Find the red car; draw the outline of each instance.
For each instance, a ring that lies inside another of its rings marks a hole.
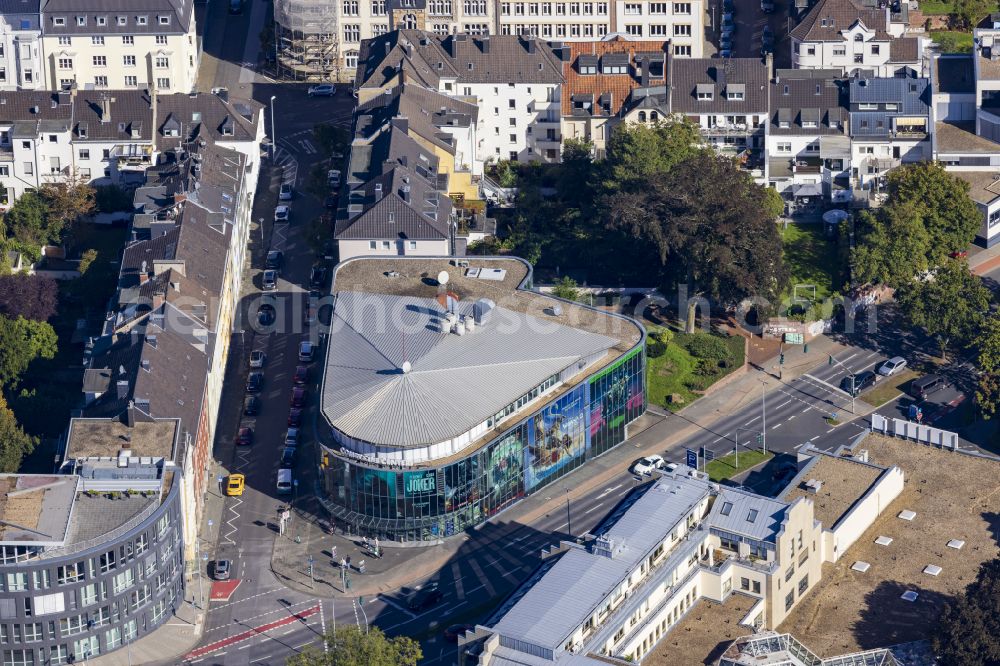
[[[306,396],[306,388],[299,386],[293,389],[290,400],[291,407],[299,408],[304,407]]]
[[[302,408],[292,408],[289,413],[287,423],[289,427],[300,427],[302,420]]]
[[[293,378],[294,384],[299,385],[303,385],[307,383],[308,377],[308,370],[307,366],[301,366],[301,365],[296,368]]]
[[[235,440],[236,445],[244,445],[248,446],[253,444],[253,429],[249,427],[241,427],[239,430]]]
[[[959,250],[952,252],[948,255],[954,259],[963,259],[967,258],[968,254],[968,250]]]

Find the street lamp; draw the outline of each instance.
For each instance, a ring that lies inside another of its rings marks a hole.
[[[766,441],[766,389],[765,389],[767,382],[763,379],[759,379],[762,385],[762,443],[763,453],[767,454]]]
[[[276,140],[277,142],[274,120],[274,104],[276,96],[272,95],[270,99],[271,130],[272,134],[271,156],[272,162],[275,158]]]

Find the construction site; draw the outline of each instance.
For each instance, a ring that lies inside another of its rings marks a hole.
[[[274,9],[275,25],[275,53],[277,72],[280,79],[309,82],[329,82],[345,80],[345,71],[339,50],[339,32],[338,3],[330,0],[276,0]]]

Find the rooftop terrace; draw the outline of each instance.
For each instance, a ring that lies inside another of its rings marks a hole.
[[[69,525],[79,479],[75,476],[2,474],[0,478],[0,543],[11,545],[36,545],[57,544],[63,542]]]
[[[132,456],[172,459],[178,424],[177,419],[159,419],[152,422],[138,421],[130,428],[117,419],[91,418],[76,418],[71,421],[66,454],[66,460],[94,457],[115,457],[123,450],[130,450]]]

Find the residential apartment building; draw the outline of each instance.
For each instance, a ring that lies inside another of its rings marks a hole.
[[[0,10],[0,90],[35,90],[44,88],[43,54],[41,38],[40,0],[29,0],[24,2],[10,2]]]
[[[852,147],[851,163],[855,189],[874,190],[882,186],[887,171],[901,164],[923,161],[931,158],[931,89],[928,78],[859,78],[850,79],[849,94],[849,131]]]
[[[565,83],[561,95],[562,134],[564,139],[586,140],[593,144],[598,157],[603,156],[607,143],[624,107],[635,89],[666,85],[667,65],[670,43],[666,41],[641,41],[615,37],[607,40],[567,43],[559,49]]]
[[[855,0],[819,0],[790,34],[792,67],[804,69],[835,69],[846,75],[862,72],[881,77],[890,77],[899,73],[918,76],[923,74],[921,59],[930,39],[920,35],[904,36],[908,26],[905,14],[895,16],[886,2],[876,6],[867,6]]]
[[[186,563],[194,562],[197,529],[204,504],[224,374],[241,288],[253,199],[259,172],[260,147],[263,136],[262,106],[252,101],[232,101],[213,94],[163,96],[158,100],[155,124],[156,163],[145,171],[145,184],[134,193],[137,212],[132,225],[133,242],[125,248],[120,272],[118,302],[107,318],[106,329],[89,350],[84,390],[90,400],[85,415],[114,418],[130,407],[151,418],[179,418],[183,445],[175,461],[181,472],[181,496]]]
[[[547,553],[547,562],[482,625],[460,639],[460,664],[548,663],[557,666],[598,666],[610,659],[641,663],[661,641],[671,640],[671,630],[704,599],[722,603],[733,594],[746,595],[752,602],[740,625],[758,630],[777,627],[821,579],[823,562],[836,562],[903,488],[904,474],[898,467],[884,468],[850,457],[836,456],[806,449],[798,473],[776,499],[710,483],[705,474],[680,466],[665,473],[630,503],[601,523],[598,531],[578,541],[563,542],[555,552]],[[834,483],[846,477],[860,480],[854,485]]]
[[[67,88],[74,83],[82,90],[125,89],[154,89],[161,93],[189,92],[194,89],[200,56],[193,0],[152,0],[140,9],[102,3],[98,0],[44,0],[41,9],[42,50],[45,65],[36,75],[44,77],[44,86],[52,91]]]
[[[561,89],[563,81],[562,62],[551,46],[531,36],[473,36],[459,34],[443,37],[420,31],[400,30],[366,42],[363,46],[356,76],[359,101],[363,102],[404,81],[475,104],[479,109],[476,131],[476,160],[558,161],[561,147],[560,118]]]
[[[757,58],[703,59],[669,58],[669,106],[671,113],[683,115],[696,124],[705,142],[723,154],[733,155],[759,182],[764,179],[765,136],[769,115],[768,89],[772,64],[769,56],[766,60]]]
[[[767,183],[788,199],[820,199],[837,203],[848,203],[852,199],[850,182],[851,166],[851,142],[848,133],[848,82],[835,70],[783,70],[777,70],[770,86],[770,121],[767,133]]]
[[[341,262],[359,256],[425,256],[464,255],[468,244],[495,232],[495,223],[475,208],[479,195],[478,178],[482,176],[482,162],[468,157],[475,154],[478,107],[409,82],[384,91],[358,107],[354,114],[353,139],[334,231]]]
[[[557,2],[551,0],[528,2],[473,0],[340,0],[336,3],[323,3],[316,0],[279,0],[275,11],[279,67],[290,76],[303,79],[349,81],[355,72],[363,41],[396,30],[419,30],[442,36],[464,33],[470,35],[532,35],[546,41],[590,41],[618,34],[631,39],[671,40],[675,55],[693,57],[703,56],[706,6],[702,0],[660,2],[647,0],[617,0]]]

